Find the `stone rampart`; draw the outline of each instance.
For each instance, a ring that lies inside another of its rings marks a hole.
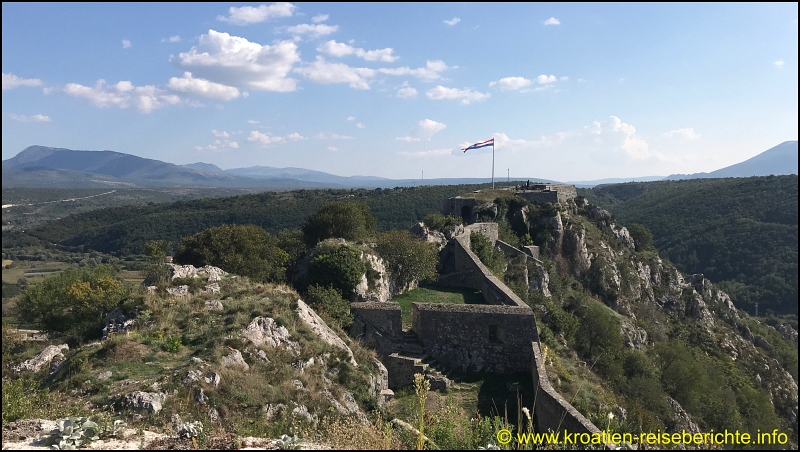
[[[487,223],[476,223],[469,225],[464,228],[467,236],[472,232],[475,232],[483,235],[493,244],[498,240],[499,236],[499,225],[496,223],[491,222]]]
[[[527,261],[528,254],[513,246],[507,243],[500,240],[495,241],[495,246],[501,250],[505,255],[515,258],[521,256],[525,256]]]
[[[562,184],[532,184],[529,189],[517,192],[516,195],[525,199],[532,203],[536,204],[547,203],[565,203],[569,200],[577,197],[577,192],[574,185]]]
[[[395,302],[357,302],[349,304],[351,312],[354,316],[358,316],[370,323],[374,327],[383,334],[392,337],[396,337],[402,333],[401,309],[399,304]]]
[[[451,215],[457,218],[461,218],[466,224],[474,224],[477,220],[477,208],[479,204],[475,198],[457,196],[446,199],[441,212],[444,216]]]
[[[454,304],[442,304],[412,303],[412,328],[422,343],[428,355],[449,368],[461,371],[490,372],[500,373],[518,371],[528,372],[530,368],[531,351],[530,342],[538,340],[533,312],[528,307]]]
[[[529,344],[532,350],[532,372],[535,394],[535,419],[537,431],[545,432],[549,430],[556,432],[567,430],[571,433],[590,433],[601,432],[596,426],[579,412],[554,389],[550,383],[539,342],[535,341]]]

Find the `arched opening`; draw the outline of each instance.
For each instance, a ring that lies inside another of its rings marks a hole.
[[[470,206],[462,206],[461,211],[461,217],[465,224],[471,224],[472,222],[472,210]]]

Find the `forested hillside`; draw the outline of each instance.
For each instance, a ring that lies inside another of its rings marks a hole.
[[[754,314],[756,301],[762,314],[768,309],[778,313],[798,313],[798,180],[797,175],[743,178],[705,179],[620,184],[600,186],[579,192],[591,201],[610,210],[622,225],[642,224],[651,230],[661,255],[668,258],[685,273],[701,273],[731,295],[738,307]]]
[[[464,192],[484,188],[489,184],[477,185],[431,186],[367,190],[300,190],[289,192],[253,194],[226,198],[191,200],[172,203],[108,208],[69,216],[26,231],[8,231],[3,233],[3,248],[7,250],[19,244],[40,240],[85,250],[93,250],[121,255],[141,253],[145,242],[151,240],[166,240],[176,244],[183,238],[208,228],[225,224],[256,224],[273,234],[285,228],[300,228],[307,218],[319,210],[325,202],[346,199],[352,199],[365,202],[378,220],[378,229],[382,231],[393,229],[407,229],[428,214],[440,211],[443,200]]]

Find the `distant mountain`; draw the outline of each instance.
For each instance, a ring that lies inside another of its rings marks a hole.
[[[583,181],[567,181],[566,183],[575,185],[576,187],[583,188],[591,188],[598,185],[623,183],[630,182],[648,182],[666,179],[664,176],[645,176],[643,177],[621,178],[611,178]]]
[[[669,175],[666,179],[671,180],[709,178],[742,177],[777,175],[798,174],[798,141],[786,141],[745,161],[708,173],[680,174]]]
[[[225,171],[215,165],[201,162],[197,162],[192,164],[182,165],[184,167],[200,171],[210,172],[217,173],[221,173]]]

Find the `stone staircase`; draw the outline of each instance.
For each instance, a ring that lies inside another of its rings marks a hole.
[[[391,354],[390,358],[404,370],[399,373],[404,376],[404,380],[410,379],[413,383],[413,374],[418,373],[425,375],[426,379],[430,381],[432,390],[446,391],[450,386],[451,381],[446,377],[441,366],[437,361],[426,354],[422,345],[413,331],[404,331],[401,335],[394,343],[396,352]]]

